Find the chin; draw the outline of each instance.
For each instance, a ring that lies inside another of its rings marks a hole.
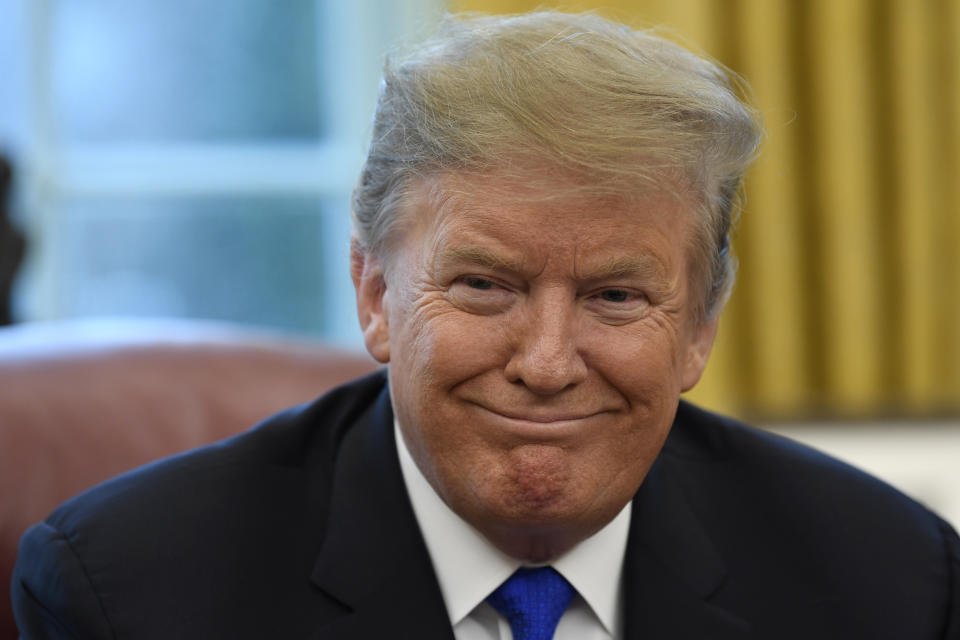
[[[490,514],[490,518],[478,528],[495,546],[508,555],[527,562],[545,562],[556,558],[599,530],[605,524],[605,520],[598,518],[583,519],[583,513],[574,514],[558,509],[524,509]]]

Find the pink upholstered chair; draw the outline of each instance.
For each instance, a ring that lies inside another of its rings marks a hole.
[[[9,584],[19,538],[28,526],[46,517],[56,505],[75,494],[114,475],[156,459],[221,439],[244,430],[278,410],[312,399],[337,384],[372,371],[376,365],[368,356],[301,340],[288,339],[222,325],[182,321],[90,321],[0,328],[0,639],[16,638],[9,598]]]

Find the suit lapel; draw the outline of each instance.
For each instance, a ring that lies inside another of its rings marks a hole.
[[[343,614],[327,620],[316,635],[324,640],[379,637],[402,638],[454,638],[430,559],[406,493],[395,448],[392,409],[385,389],[372,407],[344,437],[337,458],[326,534],[312,574],[313,582],[342,606]],[[750,637],[750,623],[710,601],[726,578],[726,568],[676,482],[671,478],[671,462],[662,455],[652,468],[635,498],[624,568],[625,638],[648,640],[683,637],[709,638],[713,640],[743,640]]]
[[[740,640],[750,637],[751,625],[734,614],[710,602],[711,596],[721,587],[726,575],[725,565],[713,546],[678,485],[672,479],[662,456],[652,468],[635,499],[624,569],[625,638],[649,640],[664,638],[709,638],[713,640]]]
[[[326,640],[337,638],[453,638],[452,630],[430,559],[410,504],[399,466],[393,433],[393,418],[388,395],[385,389],[371,410],[344,437],[337,459],[326,535],[312,574],[313,582],[346,608],[346,612],[323,626],[317,634]]]

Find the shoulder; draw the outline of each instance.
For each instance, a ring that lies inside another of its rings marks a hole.
[[[221,615],[237,617],[225,605],[251,596],[282,611],[301,598],[304,567],[308,567],[323,537],[332,474],[341,441],[351,429],[367,420],[385,389],[385,374],[377,373],[336,389],[313,402],[278,414],[245,433],[216,444],[162,460],[107,481],[62,504],[45,522],[32,527],[22,538],[14,582],[18,614],[29,617],[29,611],[58,611],[59,624],[90,629],[90,614],[99,608],[114,628],[133,628],[157,614],[150,602],[177,602],[178,614],[169,619],[198,628]]]
[[[722,485],[740,483],[747,485],[743,489],[760,497],[777,498],[776,505],[796,508],[811,503],[821,510],[849,499],[856,500],[849,508],[859,511],[873,508],[902,510],[924,518],[930,513],[927,509],[884,482],[846,463],[806,445],[781,436],[752,427],[734,419],[709,412],[682,401],[678,410],[673,430],[663,451],[667,466],[683,466],[686,470],[709,474],[712,480]]]
[[[951,608],[956,617],[960,612],[960,542],[950,525],[922,505],[882,481],[810,447],[683,403],[660,461],[671,480],[678,485],[720,554],[729,562],[733,585],[760,585],[753,594],[754,601],[807,600],[813,614],[830,609],[856,611],[870,607],[929,614],[931,624]]]
[[[384,373],[378,372],[339,387],[310,403],[290,408],[267,419],[245,432],[217,443],[154,462],[109,480],[67,501],[50,516],[47,523],[66,530],[104,518],[113,521],[139,512],[164,508],[166,515],[191,509],[192,504],[207,510],[237,499],[248,503],[260,494],[269,495],[275,483],[285,484],[284,478],[305,473],[323,480],[334,463],[339,444],[345,434],[372,406],[385,385]]]
[[[707,487],[697,486],[707,481],[717,489],[734,489],[755,508],[772,512],[783,511],[815,518],[830,518],[833,525],[878,525],[880,516],[889,517],[896,514],[906,529],[930,524],[937,518],[928,509],[884,482],[848,464],[805,445],[781,436],[760,430],[730,418],[711,413],[682,402],[663,456],[665,467],[683,471],[680,481],[690,493],[705,492]],[[899,527],[890,523],[884,525],[884,534],[896,535]]]
[[[253,507],[260,499],[263,507],[275,510],[305,494],[324,490],[342,438],[373,405],[385,385],[385,375],[379,372],[334,389],[313,402],[288,409],[265,420],[248,431],[220,442],[155,462],[116,477],[76,496],[59,507],[46,521],[65,533],[104,522],[114,523],[139,519],[154,519],[172,522],[192,517],[208,519],[245,504],[242,514],[258,514]],[[282,491],[284,499],[276,500],[277,491]],[[300,486],[292,495],[289,489]]]

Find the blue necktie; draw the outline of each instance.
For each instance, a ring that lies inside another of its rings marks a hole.
[[[574,597],[575,589],[556,571],[552,567],[520,568],[487,598],[487,602],[509,621],[514,640],[551,640],[561,617]]]

